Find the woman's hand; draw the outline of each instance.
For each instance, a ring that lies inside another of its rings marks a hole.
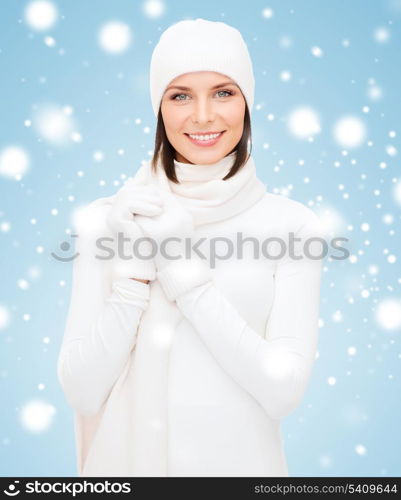
[[[195,241],[195,232],[192,214],[187,210],[171,192],[164,191],[160,193],[164,200],[163,210],[161,214],[152,216],[136,215],[135,220],[146,235],[154,240],[157,245],[157,252],[154,258],[156,266],[156,276],[168,299],[174,301],[179,296],[189,290],[212,280],[212,275],[206,258],[193,251],[193,245]]]
[[[149,217],[156,216],[162,212],[163,201],[156,190],[151,186],[134,185],[129,180],[116,194],[111,208],[107,217],[107,223],[116,239],[114,249],[116,254],[112,264],[112,272],[115,277],[122,277],[137,278],[141,280],[154,280],[156,270],[152,252],[153,248],[135,219],[138,214]],[[129,251],[126,252],[124,242],[128,242]]]
[[[160,196],[164,202],[162,212],[152,215],[143,214],[135,215],[135,221],[140,227],[145,235],[154,240],[157,245],[157,252],[154,258],[157,271],[159,271],[170,264],[186,258],[185,247],[185,240],[191,239],[194,235],[194,225],[192,215],[176,198],[173,194],[167,191],[159,190]]]

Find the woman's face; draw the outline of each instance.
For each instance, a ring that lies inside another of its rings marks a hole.
[[[220,73],[208,71],[198,71],[180,75],[169,83],[161,101],[161,110],[167,136],[169,141],[176,151],[175,158],[179,162],[199,164],[211,164],[217,162],[233,150],[241,138],[243,130],[246,102],[240,89],[232,79]],[[211,145],[191,139],[188,134],[203,135],[210,132],[214,133],[223,132],[217,140],[213,140]]]

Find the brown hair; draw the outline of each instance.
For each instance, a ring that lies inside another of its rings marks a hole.
[[[157,123],[154,153],[151,162],[152,170],[155,171],[159,155],[166,174],[167,178],[176,183],[179,183],[175,171],[174,159],[175,151],[167,137],[163,120],[160,105],[157,119]],[[225,180],[235,175],[235,174],[246,162],[251,154],[252,149],[251,126],[250,116],[247,104],[246,103],[245,110],[243,133],[240,140],[230,153],[237,151],[236,157],[232,167],[223,180]],[[250,150],[248,155],[248,141],[250,141]]]

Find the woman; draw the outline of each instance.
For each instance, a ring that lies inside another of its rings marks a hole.
[[[79,476],[288,476],[279,422],[299,405],[310,378],[318,340],[319,293],[322,261],[317,243],[324,234],[319,218],[305,204],[268,192],[257,176],[252,157],[247,151],[254,94],[254,80],[250,55],[239,31],[223,23],[198,19],[178,22],[165,30],[153,52],[150,70],[151,100],[158,121],[154,156],[114,196],[97,199],[81,212],[76,224],[78,257],[74,260],[72,297],[58,364],[58,377],[74,413]],[[123,236],[130,243],[131,253],[98,256],[110,241],[113,250],[121,249]],[[288,248],[290,235],[296,237],[295,251]],[[304,243],[308,243],[309,258],[303,256]]]

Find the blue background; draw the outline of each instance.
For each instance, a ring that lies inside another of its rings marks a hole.
[[[331,0],[234,2],[230,1],[166,2],[164,14],[154,19],[143,12],[143,2],[126,0],[73,2],[64,0],[55,1],[60,17],[55,27],[40,33],[27,25],[23,14],[28,1],[2,1],[0,7],[0,128],[0,151],[15,144],[30,156],[30,168],[20,181],[0,176],[0,224],[9,223],[11,229],[0,231],[1,259],[0,305],[9,312],[10,322],[0,329],[0,387],[1,395],[0,460],[2,476],[76,476],[72,412],[65,399],[55,373],[69,301],[72,263],[64,264],[50,257],[68,237],[73,210],[98,197],[113,194],[126,176],[134,175],[142,160],[151,158],[156,122],[149,97],[148,72],[151,53],[163,30],[180,19],[202,17],[231,24],[240,30],[251,52],[256,82],[255,105],[252,112],[253,153],[258,174],[270,191],[281,192],[290,185],[289,195],[320,213],[330,206],[344,219],[343,235],[350,239],[348,247],[357,260],[326,261],[322,282],[319,351],[310,385],[300,407],[281,423],[290,476],[399,476],[401,471],[400,330],[388,331],[375,321],[375,309],[381,300],[400,297],[400,205],[392,195],[395,182],[400,182],[400,159],[385,152],[387,144],[399,148],[401,106],[400,43],[401,4],[397,1]],[[71,107],[83,141],[62,146],[49,142],[24,122],[44,103]],[[115,19],[129,24],[133,35],[132,45],[122,54],[105,53],[96,41],[100,26]],[[286,117],[294,108],[309,105],[319,113],[322,129],[312,142],[293,137],[286,124]],[[360,118],[366,125],[367,137],[359,147],[347,150],[336,142],[332,133],[333,124],[347,113]],[[25,404],[37,399],[55,408],[53,418],[42,432],[31,432],[19,419]],[[383,25],[391,35],[387,43],[377,43],[373,31]],[[374,100],[368,95],[370,78],[383,90],[382,98]],[[323,57],[313,57],[310,48],[316,45],[323,49]],[[47,47],[43,40],[48,35],[55,37],[56,47]],[[279,76],[283,70],[291,71],[292,79],[284,83]],[[293,40],[288,48],[279,43],[283,36]],[[275,14],[269,19],[261,14],[269,6]],[[383,214],[393,215],[392,224],[383,223]],[[103,161],[94,161],[94,151],[102,151]],[[397,256],[395,264],[387,261],[388,253]],[[373,264],[379,269],[377,275],[367,272]],[[18,285],[20,279],[28,280],[28,289]],[[368,233],[360,230],[363,223],[371,225]],[[357,348],[355,356],[347,353],[350,346]],[[370,291],[368,298],[361,295],[362,289]],[[361,445],[367,453],[356,453]]]

